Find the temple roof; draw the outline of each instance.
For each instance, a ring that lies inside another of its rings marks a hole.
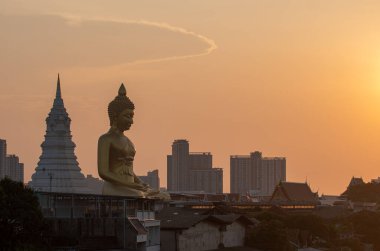
[[[284,182],[280,182],[276,187],[274,191],[270,200],[270,202],[282,201],[284,202],[288,201],[289,202],[316,202],[318,199],[317,193],[313,193],[307,183]]]
[[[361,177],[360,178],[354,177],[353,176],[348,186],[349,187],[355,186],[356,185],[360,185],[365,183]]]

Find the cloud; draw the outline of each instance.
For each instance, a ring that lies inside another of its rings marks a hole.
[[[179,55],[170,56],[166,57],[136,60],[132,62],[126,63],[126,65],[133,65],[140,64],[153,63],[167,61],[178,60],[203,56],[208,55],[218,48],[215,41],[205,36],[181,27],[171,25],[167,23],[161,22],[155,22],[142,19],[140,20],[135,20],[121,19],[102,17],[85,17],[76,15],[60,13],[49,13],[49,15],[58,16],[66,20],[67,24],[75,26],[87,21],[109,22],[121,24],[131,24],[148,26],[166,30],[173,32],[179,33],[184,35],[188,35],[200,40],[206,44],[207,48],[203,51],[195,54]]]

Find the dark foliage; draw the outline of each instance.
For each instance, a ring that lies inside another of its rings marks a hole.
[[[46,250],[46,244],[43,238],[43,233],[46,225],[45,225],[38,201],[38,198],[34,195],[32,190],[25,187],[22,183],[13,181],[6,178],[0,181],[0,242],[1,250]]]
[[[269,221],[276,220],[282,223],[284,223],[286,220],[286,216],[276,213],[269,211],[265,211],[257,215],[256,216],[255,218],[260,221]]]
[[[285,251],[290,250],[289,243],[287,237],[286,231],[284,227],[283,223],[277,220],[264,220],[254,229],[247,240],[247,245],[251,247],[257,248],[261,250],[268,251]]]
[[[380,251],[380,212],[365,211],[345,213],[335,218],[322,218],[312,213],[306,214],[294,213],[296,214],[285,214],[278,210],[268,210],[261,212],[255,212],[254,217],[261,222],[247,233],[247,245],[262,250],[288,250],[290,242],[293,246],[296,244],[301,247],[306,246],[310,246],[327,250],[347,250],[358,251],[367,250],[364,245],[372,244],[375,251]]]
[[[375,250],[380,250],[380,214],[375,212],[365,211],[361,211],[359,212],[354,214],[347,218],[347,222],[353,225],[355,232],[356,233],[361,236],[363,241],[374,244],[375,246]]]
[[[328,227],[321,218],[315,215],[309,214],[307,215],[293,215],[287,218],[286,221],[286,226],[289,228],[304,230],[308,231],[312,235],[320,237],[324,239],[329,239],[329,234],[330,232]]]

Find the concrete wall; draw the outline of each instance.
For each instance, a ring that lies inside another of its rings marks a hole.
[[[195,251],[208,250],[217,249],[220,242],[220,236],[219,225],[214,224],[206,222],[200,222],[195,226],[183,231],[181,235],[180,234],[178,239],[179,243],[179,251]]]
[[[245,226],[238,222],[234,222],[226,227],[226,232],[223,232],[223,243],[225,247],[231,247],[244,246],[245,232]]]
[[[176,236],[175,238],[176,233],[173,229],[173,231],[169,230],[161,230],[161,237],[160,235],[161,241],[161,250],[166,251],[175,251],[176,249]]]
[[[186,230],[177,230],[177,239],[175,230],[161,230],[161,250],[170,251],[176,251],[176,243],[178,246],[178,251],[197,251],[218,249],[219,244],[223,243],[225,247],[235,247],[244,246],[245,232],[245,226],[239,222],[235,222],[230,225],[227,225],[225,229],[218,225],[208,222],[202,222]]]

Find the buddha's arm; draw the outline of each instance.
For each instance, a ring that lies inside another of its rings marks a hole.
[[[118,185],[125,185],[124,183],[119,176],[115,174],[110,171],[109,162],[109,155],[111,143],[108,139],[102,136],[101,136],[98,141],[98,171],[99,175],[102,179]]]

